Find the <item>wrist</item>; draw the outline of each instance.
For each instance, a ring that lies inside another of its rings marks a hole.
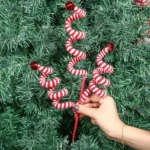
[[[115,127],[111,130],[112,131],[108,133],[108,136],[110,139],[119,141],[122,140],[123,130],[123,129],[125,125],[120,119],[116,124]]]

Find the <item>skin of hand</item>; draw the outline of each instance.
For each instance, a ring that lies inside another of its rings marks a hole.
[[[107,96],[104,98],[102,98],[94,94],[87,98],[84,105],[79,105],[79,110],[77,111],[80,115],[80,118],[86,116],[90,117],[92,123],[99,126],[105,133],[109,138],[112,138],[117,136],[120,137],[121,135],[120,129],[121,129],[124,124],[120,119],[118,114],[116,104],[112,97],[108,96]],[[116,135],[117,134],[119,135]]]
[[[104,98],[100,98],[99,96],[95,95],[91,95],[91,96],[87,98],[84,105],[77,105],[77,109],[78,108],[76,112],[80,114],[80,118],[81,117],[87,116],[90,117],[93,124],[97,125],[104,131],[107,136],[108,137],[113,140],[124,144],[133,148],[137,150],[150,150],[150,131],[145,130],[141,129],[131,126],[124,124],[119,117],[117,110],[116,104],[112,97],[107,96]]]

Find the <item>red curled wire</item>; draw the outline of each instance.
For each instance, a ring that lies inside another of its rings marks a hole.
[[[54,92],[55,88],[59,85],[61,81],[60,78],[57,77],[49,81],[46,81],[47,76],[53,73],[54,72],[52,67],[46,67],[42,66],[35,61],[34,61],[30,63],[31,68],[34,70],[39,70],[42,74],[39,79],[39,82],[41,86],[45,88],[49,88],[48,95],[49,98],[53,100],[53,104],[56,109],[63,109],[72,108],[76,105],[72,102],[66,102],[60,103],[60,99],[61,99],[67,95],[68,94],[68,90],[67,89],[63,89],[58,92]]]
[[[74,67],[77,63],[86,58],[86,53],[81,51],[74,48],[73,47],[72,45],[74,41],[84,39],[86,37],[86,33],[85,32],[77,31],[73,29],[72,28],[71,26],[73,22],[74,21],[80,18],[82,18],[86,16],[86,12],[83,10],[74,5],[74,3],[69,1],[69,2],[66,3],[66,8],[69,10],[74,11],[74,15],[73,13],[70,17],[69,16],[65,23],[65,28],[68,33],[70,36],[66,43],[66,48],[68,52],[74,56],[76,56],[69,62],[68,67],[68,69],[71,74],[78,76],[82,76],[83,82],[82,80],[82,84],[83,86],[81,87],[85,87],[84,86],[85,79],[87,78],[87,72],[86,70],[82,70],[76,69]],[[81,94],[82,92],[82,88],[81,89]]]
[[[86,78],[87,78],[87,72],[86,70],[76,69],[74,67],[77,63],[86,58],[86,53],[76,49],[72,47],[73,42],[77,40],[81,40],[85,38],[86,37],[86,33],[84,32],[74,30],[71,26],[73,22],[74,21],[78,19],[86,17],[86,12],[80,8],[76,7],[73,2],[70,1],[66,3],[66,8],[70,11],[74,11],[74,15],[73,13],[70,17],[69,16],[65,23],[65,28],[68,33],[70,36],[66,43],[66,48],[68,52],[74,56],[76,56],[69,62],[68,67],[68,69],[71,74],[78,76],[82,76],[82,82],[80,92],[80,98],[83,92]],[[77,112],[76,114],[75,119],[74,131],[73,132],[72,139],[74,142],[77,127],[79,118],[79,114]],[[80,104],[80,99],[79,100],[78,104],[79,102]]]
[[[112,66],[104,62],[103,59],[108,52],[113,50],[114,48],[114,47],[113,43],[108,43],[106,47],[103,49],[102,50],[98,55],[96,59],[96,62],[99,67],[94,70],[92,74],[93,78],[90,82],[89,86],[83,93],[81,97],[81,100],[83,104],[91,92],[95,94],[96,94],[101,97],[105,97],[107,95],[106,91],[98,87],[97,88],[97,84],[99,84],[105,86],[110,86],[110,81],[107,79],[106,79],[99,74],[109,73],[113,73],[113,69],[114,70]]]

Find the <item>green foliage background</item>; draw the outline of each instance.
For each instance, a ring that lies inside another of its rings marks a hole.
[[[81,81],[80,77],[76,77],[70,74],[67,69],[67,65],[72,56],[68,54],[65,48],[65,43],[68,37],[64,27],[65,20],[71,13],[65,10],[65,6],[66,0],[1,0],[0,3],[0,150],[92,150],[119,150],[123,149],[121,144],[109,140],[98,127],[91,125],[89,118],[83,118],[80,122],[77,134],[77,140],[71,144],[71,137],[74,121],[72,110],[66,110],[60,111],[53,108],[51,101],[47,97],[47,89],[43,89],[38,83],[39,71],[35,72],[30,69],[29,63],[36,59],[40,64],[53,67],[55,72],[50,78],[58,76],[63,80],[57,89],[67,88],[70,94],[61,101],[72,101],[76,102],[78,100]],[[91,79],[92,70],[97,67],[95,63],[95,59],[100,50],[105,46],[107,42],[114,42],[115,46],[115,51],[106,56],[105,62],[112,64],[115,69],[113,75],[103,75],[112,81],[112,85],[107,90],[109,94],[115,99],[121,119],[127,124],[144,129],[150,130],[150,45],[142,44],[138,47],[136,45],[138,38],[144,35],[144,31],[150,28],[147,24],[150,14],[150,8],[139,8],[134,5],[131,0],[78,0],[74,0],[74,3],[87,11],[87,17],[79,20],[73,23],[73,28],[87,32],[87,38],[81,41],[75,42],[74,47],[78,48],[88,53],[88,58],[77,65],[77,68],[87,69],[89,74],[87,83]],[[125,147],[126,150],[132,150],[128,147]]]

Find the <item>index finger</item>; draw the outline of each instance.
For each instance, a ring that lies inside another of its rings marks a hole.
[[[90,95],[92,96],[87,97],[87,98],[84,103],[86,104],[87,103],[91,102],[94,103],[92,102],[96,103],[100,103],[100,102],[102,98],[99,96],[95,94]]]

